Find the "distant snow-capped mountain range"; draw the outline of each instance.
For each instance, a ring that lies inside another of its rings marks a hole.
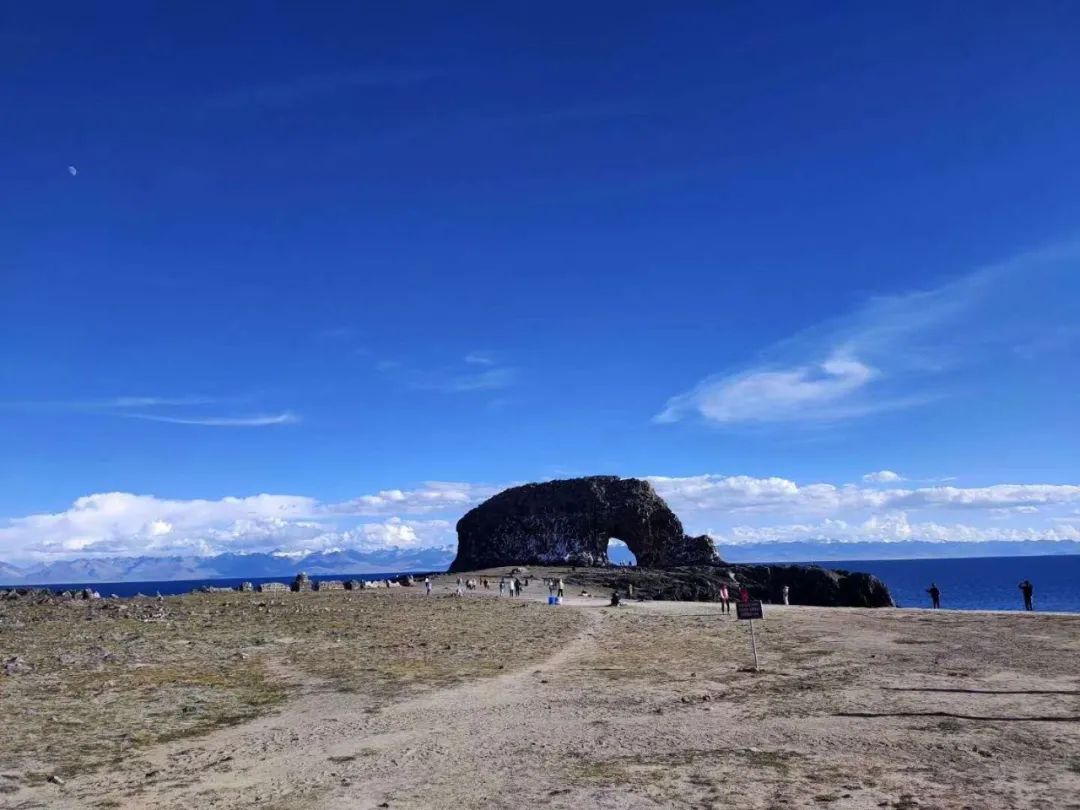
[[[457,551],[453,546],[412,549],[391,548],[374,551],[346,550],[295,555],[275,553],[225,554],[209,557],[182,556],[86,558],[51,562],[19,567],[0,562],[0,585],[65,583],[140,582],[293,576],[299,571],[319,575],[411,572],[446,570]],[[721,558],[730,562],[818,562],[896,559],[993,557],[1080,554],[1080,542],[1071,541],[901,542],[840,542],[823,540],[817,541],[783,542],[720,547]],[[633,555],[620,543],[609,547],[609,559],[616,563],[633,563]]]
[[[115,557],[63,560],[19,568],[0,562],[0,585],[27,584],[129,582],[213,579],[224,578],[292,576],[301,570],[309,574],[379,573],[445,570],[453,558],[456,549],[449,547],[416,549],[390,549],[371,552],[341,551],[315,553],[299,556],[264,553],[238,554],[228,553],[210,557],[179,556],[161,557]]]

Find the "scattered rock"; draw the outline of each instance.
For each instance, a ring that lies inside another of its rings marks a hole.
[[[32,673],[33,668],[26,660],[19,656],[13,656],[6,661],[4,665],[4,674],[8,676],[14,676]]]
[[[568,576],[571,582],[593,588],[607,588],[624,592],[632,586],[637,597],[648,600],[701,601],[718,601],[721,587],[726,586],[733,597],[735,588],[745,587],[752,598],[775,603],[782,601],[782,587],[789,585],[792,603],[817,606],[888,607],[895,605],[886,585],[872,575],[805,565],[722,565],[686,566],[667,569],[621,568],[593,568],[579,569]]]

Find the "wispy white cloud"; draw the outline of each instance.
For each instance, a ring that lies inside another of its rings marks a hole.
[[[447,393],[458,393],[499,390],[511,387],[517,382],[519,373],[517,368],[506,365],[498,365],[493,357],[473,353],[464,358],[465,368],[447,368],[428,370],[413,368],[395,361],[382,361],[376,365],[376,369],[389,375],[408,388]]]
[[[464,362],[468,364],[489,366],[495,364],[495,353],[491,351],[481,350],[477,350],[467,354],[464,358]]]
[[[267,109],[288,108],[345,93],[364,90],[400,89],[445,77],[446,70],[426,68],[368,67],[353,70],[295,76],[274,81],[231,88],[209,98],[205,105],[208,110],[215,111],[255,107]]]
[[[442,378],[436,376],[425,379],[417,378],[411,383],[414,388],[436,390],[450,392],[461,392],[503,389],[509,387],[515,383],[517,376],[516,369],[506,367],[502,368],[491,368],[478,373],[448,375]]]
[[[121,396],[99,399],[8,403],[0,403],[21,408],[87,412],[163,423],[218,427],[258,427],[299,422],[299,416],[291,411],[284,411],[268,414],[221,415],[187,411],[193,407],[237,403],[239,399],[190,395],[186,396]],[[179,408],[186,409],[181,414],[174,411]]]
[[[1016,346],[1037,346],[1072,339],[1072,332],[1061,323],[1072,323],[1075,309],[1062,304],[1059,281],[1077,268],[1078,248],[1072,245],[1022,256],[1014,261],[978,270],[931,289],[871,299],[847,315],[824,323],[767,349],[759,359],[746,367],[707,377],[687,392],[672,397],[653,421],[669,423],[695,417],[716,425],[758,423],[831,421],[924,404],[946,395],[941,372],[980,367],[990,379],[1003,359],[1016,356]]]
[[[869,483],[894,483],[903,481],[905,479],[896,472],[886,469],[868,473],[862,476],[863,481]]]
[[[131,408],[147,407],[197,406],[221,403],[227,401],[220,398],[198,395],[186,395],[184,396],[119,396],[99,399],[49,400],[5,402],[0,405],[25,409],[47,409],[81,411],[118,411]]]
[[[240,416],[173,416],[144,413],[129,413],[124,415],[129,418],[173,424],[215,427],[260,427],[295,423],[300,421],[299,417],[291,412],[286,411],[281,413]]]

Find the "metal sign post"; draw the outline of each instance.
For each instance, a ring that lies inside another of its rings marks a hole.
[[[736,603],[737,615],[737,620],[747,620],[749,623],[754,661],[754,670],[759,672],[759,665],[753,621],[755,619],[763,620],[763,610],[761,600],[752,600],[747,602],[742,602]]]

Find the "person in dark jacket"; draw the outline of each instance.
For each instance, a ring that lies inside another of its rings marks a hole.
[[[940,590],[936,585],[936,583],[932,583],[926,592],[930,595],[932,602],[932,609],[940,609]]]
[[[1024,600],[1025,610],[1029,611],[1033,611],[1033,586],[1031,582],[1025,579],[1018,586],[1022,592]]]

